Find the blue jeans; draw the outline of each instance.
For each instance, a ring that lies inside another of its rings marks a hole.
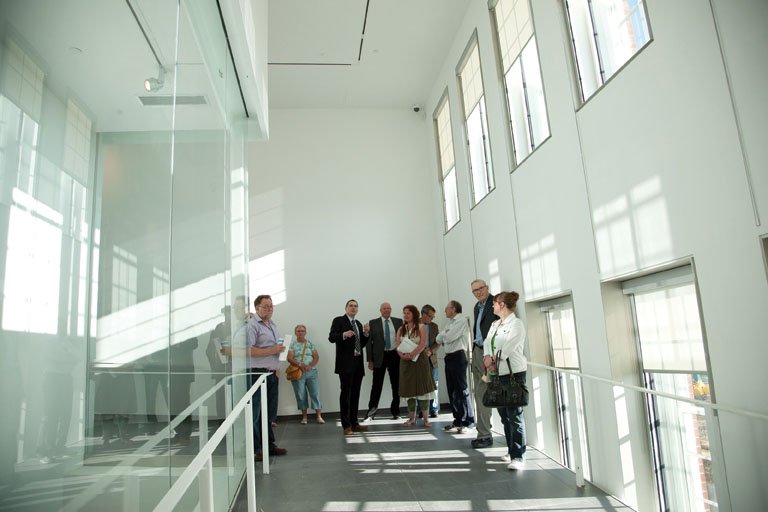
[[[298,409],[305,412],[310,404],[313,410],[321,410],[322,406],[319,393],[318,371],[315,368],[303,373],[301,378],[292,382],[294,392]]]
[[[249,374],[249,386],[253,385],[259,377],[259,373],[270,372],[266,379],[267,391],[267,404],[268,420],[267,424],[268,434],[268,442],[270,448],[275,446],[275,439],[270,419],[276,417],[278,404],[279,381],[273,370],[259,368],[252,368]],[[261,410],[261,391],[259,390],[253,396],[252,402],[253,418],[253,426],[254,448],[256,452],[261,451],[261,435],[262,437],[260,416]]]
[[[525,426],[522,407],[505,407],[497,409],[502,421],[509,455],[513,458],[523,458],[526,450],[526,441]],[[521,382],[525,383],[526,371],[515,373],[512,376],[506,375],[498,377],[502,380],[513,378]]]

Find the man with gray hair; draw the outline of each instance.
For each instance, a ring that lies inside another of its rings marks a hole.
[[[367,413],[364,422],[371,422],[377,413],[382,391],[385,373],[389,372],[389,377],[392,396],[390,406],[391,419],[399,419],[400,398],[398,394],[399,384],[399,369],[400,359],[395,348],[396,334],[402,323],[402,319],[391,316],[392,308],[388,302],[383,302],[380,307],[381,317],[369,320],[369,342],[365,347],[368,370],[373,371],[373,378]]]
[[[445,313],[448,321],[443,331],[437,335],[436,341],[444,347],[445,354],[444,359],[447,391],[454,419],[452,423],[444,427],[445,431],[462,433],[474,424],[474,415],[471,396],[468,389],[467,378],[468,363],[466,353],[469,346],[469,321],[462,313],[462,305],[457,301],[451,300],[445,308]]]
[[[483,345],[491,325],[498,317],[493,311],[493,298],[485,281],[477,279],[471,282],[471,290],[477,301],[474,307],[474,327],[472,336],[473,340],[471,363],[476,406],[477,436],[471,443],[472,448],[483,448],[491,446],[493,442],[491,430],[491,409],[486,407],[482,403],[482,398],[488,385],[481,379],[485,372],[483,365],[484,352]]]

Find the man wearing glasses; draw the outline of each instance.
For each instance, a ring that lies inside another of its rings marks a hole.
[[[249,370],[249,386],[253,385],[262,372],[268,374],[266,381],[267,389],[267,403],[268,419],[277,416],[279,382],[277,372],[279,364],[279,354],[287,348],[277,340],[281,339],[276,325],[271,319],[273,312],[273,304],[270,295],[259,295],[253,303],[257,314],[247,322],[247,366]],[[256,451],[256,460],[263,460],[263,454],[261,450],[261,436],[262,438],[260,415],[261,410],[260,403],[261,392],[256,392],[252,399],[254,440]],[[272,426],[268,420],[267,425],[268,432],[269,454],[274,456],[285,455],[287,450],[276,445]]]
[[[493,298],[485,281],[477,279],[471,282],[471,289],[477,301],[474,307],[474,326],[472,335],[473,341],[471,363],[471,370],[474,384],[477,437],[471,443],[472,448],[483,448],[491,446],[493,442],[491,430],[491,409],[483,406],[482,401],[487,385],[481,378],[484,374],[483,361],[484,353],[483,344],[491,325],[499,317],[493,313]]]

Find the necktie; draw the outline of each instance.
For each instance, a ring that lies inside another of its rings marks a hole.
[[[390,330],[389,321],[385,319],[384,321],[385,331],[385,348],[388,352],[391,348],[391,335]]]
[[[356,320],[352,319],[351,321],[355,335],[355,345],[354,349],[356,354],[360,354],[361,352],[360,339],[360,335],[358,329]]]

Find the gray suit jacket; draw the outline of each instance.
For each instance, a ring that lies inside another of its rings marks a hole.
[[[366,358],[368,362],[373,362],[375,368],[381,367],[383,363],[385,346],[384,333],[384,325],[381,317],[369,320],[369,342],[366,346]],[[401,318],[389,317],[395,329],[390,334],[391,347],[394,348],[397,330],[403,323]]]

